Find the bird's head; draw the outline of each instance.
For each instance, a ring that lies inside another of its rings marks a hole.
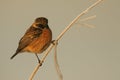
[[[44,17],[38,17],[40,18],[36,18],[34,23],[33,24],[34,27],[42,27],[40,26],[44,27],[48,25],[48,19]]]

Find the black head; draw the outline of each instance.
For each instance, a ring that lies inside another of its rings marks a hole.
[[[40,17],[35,19],[35,23],[39,25],[44,25],[44,26],[48,25],[48,19],[44,17]]]

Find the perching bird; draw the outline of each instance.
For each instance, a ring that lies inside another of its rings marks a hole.
[[[41,53],[46,50],[49,46],[51,42],[52,38],[52,34],[51,30],[48,25],[48,19],[47,19],[44,17],[40,17],[38,18],[37,18],[33,24],[31,26],[26,32],[22,38],[20,39],[18,48],[17,49],[15,53],[11,58],[12,60],[18,53],[25,52],[29,52],[34,53],[37,57],[37,58],[40,63],[40,60],[37,55],[37,54]]]

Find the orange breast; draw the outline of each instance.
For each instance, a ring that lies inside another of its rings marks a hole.
[[[44,30],[43,28],[43,31],[41,35],[37,38],[32,41],[24,50],[25,51],[31,52],[34,53],[41,53],[48,48],[51,42],[52,38],[52,34],[51,30],[45,28]]]

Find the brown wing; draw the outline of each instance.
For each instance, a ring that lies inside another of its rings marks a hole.
[[[21,39],[19,43],[19,45],[16,51],[17,53],[21,51],[30,44],[33,40],[41,35],[42,31],[42,30],[38,28],[30,27],[25,34]]]
[[[38,37],[42,34],[42,30],[39,28],[35,28],[31,26],[26,32],[25,34],[21,39],[19,43],[19,45],[17,49],[15,54],[12,54],[14,55],[10,58],[12,59],[20,52],[31,43],[34,39]]]

